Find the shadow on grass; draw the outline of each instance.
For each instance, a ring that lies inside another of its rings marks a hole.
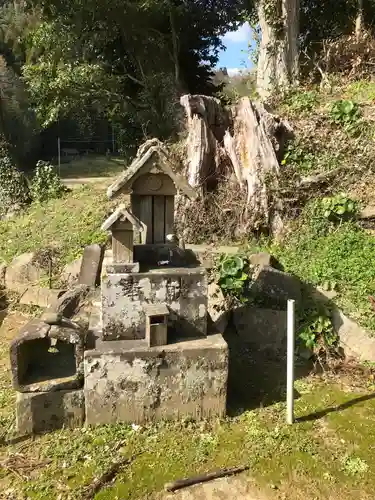
[[[286,373],[287,369],[286,352],[287,335],[286,330],[286,303],[288,297],[296,299],[296,334],[297,342],[301,326],[312,325],[322,315],[331,317],[336,331],[340,329],[342,322],[336,305],[328,298],[309,284],[303,282],[296,276],[284,273],[279,270],[273,279],[259,287],[260,291],[251,304],[242,306],[236,310],[237,319],[240,329],[236,330],[233,321],[224,336],[229,346],[229,365],[227,410],[229,415],[237,415],[244,411],[267,406],[286,400]],[[313,363],[296,357],[295,368],[295,381],[308,376],[313,368]],[[300,396],[296,391],[295,398]],[[242,321],[238,321],[242,313]],[[328,414],[333,409],[327,409]]]
[[[296,421],[298,423],[314,421],[321,419],[328,415],[328,414],[340,412],[362,402],[368,401],[374,399],[375,399],[375,393],[372,394],[361,396],[353,399],[349,401],[336,406],[332,407],[301,417],[297,418]]]
[[[235,416],[247,411],[261,407],[265,407],[286,400],[286,357],[279,353],[261,349],[254,344],[244,343],[234,330],[231,329],[224,335],[229,347],[229,364],[227,410],[228,415]],[[305,377],[311,372],[312,366],[309,362],[295,367],[295,380]],[[295,390],[295,399],[299,398],[300,394]]]

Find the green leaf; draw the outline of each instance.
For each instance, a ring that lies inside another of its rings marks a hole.
[[[349,100],[343,100],[341,103],[341,107],[342,111],[346,114],[350,114],[350,112],[354,109],[354,105],[353,101]]]
[[[355,207],[354,203],[350,201],[347,206],[347,210],[350,212],[353,212],[355,208]]]
[[[312,349],[316,346],[316,342],[314,338],[313,340],[312,338],[308,340],[307,339],[306,346],[307,348]]]
[[[243,268],[244,264],[243,260],[238,256],[233,256],[228,258],[222,262],[222,269],[224,273],[231,276],[235,276],[239,270],[240,271]]]
[[[335,208],[335,212],[339,215],[341,215],[345,214],[345,210],[346,211],[344,206],[343,206],[340,205]]]

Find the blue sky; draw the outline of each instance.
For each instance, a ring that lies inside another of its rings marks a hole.
[[[236,31],[228,32],[222,39],[222,40],[227,50],[220,52],[219,57],[218,67],[226,67],[229,73],[235,73],[246,68],[251,68],[251,63],[247,54],[248,49],[248,45],[251,39],[251,30],[249,25],[246,23]]]

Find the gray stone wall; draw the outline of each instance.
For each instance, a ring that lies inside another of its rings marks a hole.
[[[205,336],[207,327],[207,279],[206,272],[203,268],[167,270],[161,272],[135,273],[125,274],[108,274],[102,277],[102,334],[104,340],[133,339],[145,339],[145,314],[143,308],[143,304],[166,304],[170,311],[169,325],[177,331],[179,337],[186,338]]]
[[[225,415],[228,371],[228,347],[221,335],[214,335],[206,338],[149,349],[143,341],[104,342],[105,346],[85,353],[85,386],[86,424],[103,424],[119,422],[142,422],[159,419],[173,419],[188,415],[197,418]]]
[[[16,426],[18,431],[21,435],[42,433],[66,427],[81,427],[84,423],[84,394],[82,390],[65,391],[29,393],[17,393],[16,408]]]

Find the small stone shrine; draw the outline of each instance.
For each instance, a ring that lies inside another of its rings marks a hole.
[[[151,147],[144,151],[108,190],[109,198],[126,198],[101,226],[112,235],[112,256],[102,270],[98,314],[92,314],[88,331],[80,337],[76,323],[60,318],[60,326],[39,323],[37,331],[30,328],[12,342],[11,351],[14,388],[20,393],[17,404],[18,429],[33,432],[48,430],[51,410],[56,404],[59,408],[60,421],[63,425],[92,424],[104,424],[118,422],[141,422],[164,418],[224,416],[226,409],[226,395],[228,368],[228,347],[220,334],[207,335],[207,271],[200,266],[193,253],[179,247],[175,242],[174,229],[175,197],[178,193],[194,199],[197,195],[184,178],[173,171],[168,156],[151,143]],[[54,342],[59,350],[59,364],[51,362],[48,354]],[[38,406],[32,400],[37,390],[39,395]],[[43,404],[47,404],[46,416],[42,418]],[[41,414],[36,416],[32,409],[38,407]]]

